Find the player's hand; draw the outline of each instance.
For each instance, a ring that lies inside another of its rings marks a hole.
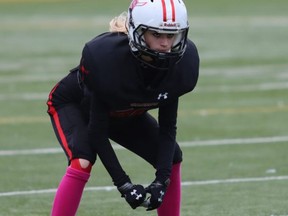
[[[141,185],[135,185],[129,182],[128,182],[123,185],[119,187],[118,188],[118,189],[121,194],[125,199],[131,207],[133,209],[134,209],[140,206],[145,200],[146,196],[146,192],[145,188]]]
[[[147,207],[147,211],[149,211],[159,208],[162,203],[168,186],[170,181],[168,180],[162,183],[159,181],[155,181],[150,184],[146,189],[145,187],[146,192],[151,194],[151,197],[147,199],[144,203],[146,203]]]

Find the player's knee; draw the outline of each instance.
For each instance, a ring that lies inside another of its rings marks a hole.
[[[92,163],[86,159],[78,158],[74,158],[76,159],[72,159],[70,166],[71,167],[78,170],[88,173],[90,173],[92,168]]]
[[[177,164],[182,162],[183,158],[182,154],[182,150],[180,149],[179,145],[176,145],[176,146],[173,159],[173,164]]]

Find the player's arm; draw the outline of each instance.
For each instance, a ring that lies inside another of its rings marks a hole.
[[[89,137],[91,144],[95,149],[103,164],[110,175],[112,179],[114,184],[118,189],[121,194],[126,200],[133,209],[139,206],[145,199],[146,195],[146,191],[142,185],[136,185],[132,184],[129,177],[122,168],[109,140],[108,130],[109,126],[109,109],[105,105],[105,104],[99,97],[95,89],[94,77],[96,73],[93,62],[89,51],[86,46],[83,51],[82,58],[80,65],[80,70],[81,78],[90,91],[91,99],[88,130]]]
[[[109,118],[108,113],[104,106],[102,101],[98,99],[92,91],[90,114],[88,129],[88,132],[91,143],[95,148],[97,153],[101,160],[103,164],[109,173],[115,185],[118,186],[122,185],[130,180],[122,168],[115,153],[114,149],[113,149],[108,137]]]
[[[158,153],[157,157],[156,172],[156,177],[154,181],[146,188],[147,192],[151,194],[151,196],[147,205],[147,210],[152,210],[158,208],[161,204],[165,195],[168,186],[170,182],[170,177],[172,166],[175,149],[176,143],[176,129],[177,117],[178,103],[178,99],[176,99],[168,103],[160,106],[159,109],[158,119],[159,123],[159,143],[157,151]]]
[[[157,161],[157,167],[156,178],[163,181],[170,177],[175,148],[176,144],[177,117],[178,103],[178,99],[176,99],[168,103],[160,106],[158,115],[159,129],[159,143]]]
[[[89,137],[93,146],[95,146],[96,151],[106,169],[110,175],[115,185],[118,189],[121,194],[132,208],[134,209],[141,205],[144,201],[146,197],[146,191],[142,185],[136,185],[132,184],[130,179],[127,174],[123,170],[108,138],[108,134],[109,116],[107,110],[102,104],[100,100],[95,96],[95,93],[92,93],[92,97],[90,113],[90,119],[88,127],[88,131]]]

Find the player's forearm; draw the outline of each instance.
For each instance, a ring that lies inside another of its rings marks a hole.
[[[123,169],[112,147],[108,138],[106,140],[102,140],[100,145],[96,143],[96,149],[97,153],[101,160],[104,166],[111,177],[115,186],[119,187],[120,186],[127,182],[130,182],[130,179]]]
[[[163,134],[161,135],[160,133],[160,142],[158,150],[157,163],[156,167],[157,171],[156,174],[156,178],[161,181],[165,181],[166,179],[170,177],[172,166],[175,149],[176,143],[175,139],[171,138],[172,137],[167,137],[167,135]]]
[[[178,99],[175,99],[175,100],[159,108],[159,143],[158,148],[157,165],[157,169],[156,178],[166,181],[165,180],[170,177],[175,149],[176,143],[176,134],[177,126],[176,128],[177,119]]]
[[[96,152],[100,158],[103,164],[110,175],[114,183],[117,187],[127,182],[131,181],[122,168],[114,151],[108,137],[109,119],[109,115],[107,110],[104,106],[102,101],[98,99],[94,91],[93,93],[90,111],[90,121],[88,127],[89,138],[92,146],[95,148]]]

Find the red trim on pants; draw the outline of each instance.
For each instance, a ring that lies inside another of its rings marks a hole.
[[[61,141],[63,147],[69,158],[69,162],[72,158],[72,153],[70,149],[69,148],[67,140],[62,128],[61,125],[58,113],[57,112],[57,111],[53,105],[53,104],[52,100],[54,91],[55,91],[59,84],[57,84],[52,90],[49,95],[49,99],[47,103],[48,107],[48,112],[53,119],[55,125]]]

